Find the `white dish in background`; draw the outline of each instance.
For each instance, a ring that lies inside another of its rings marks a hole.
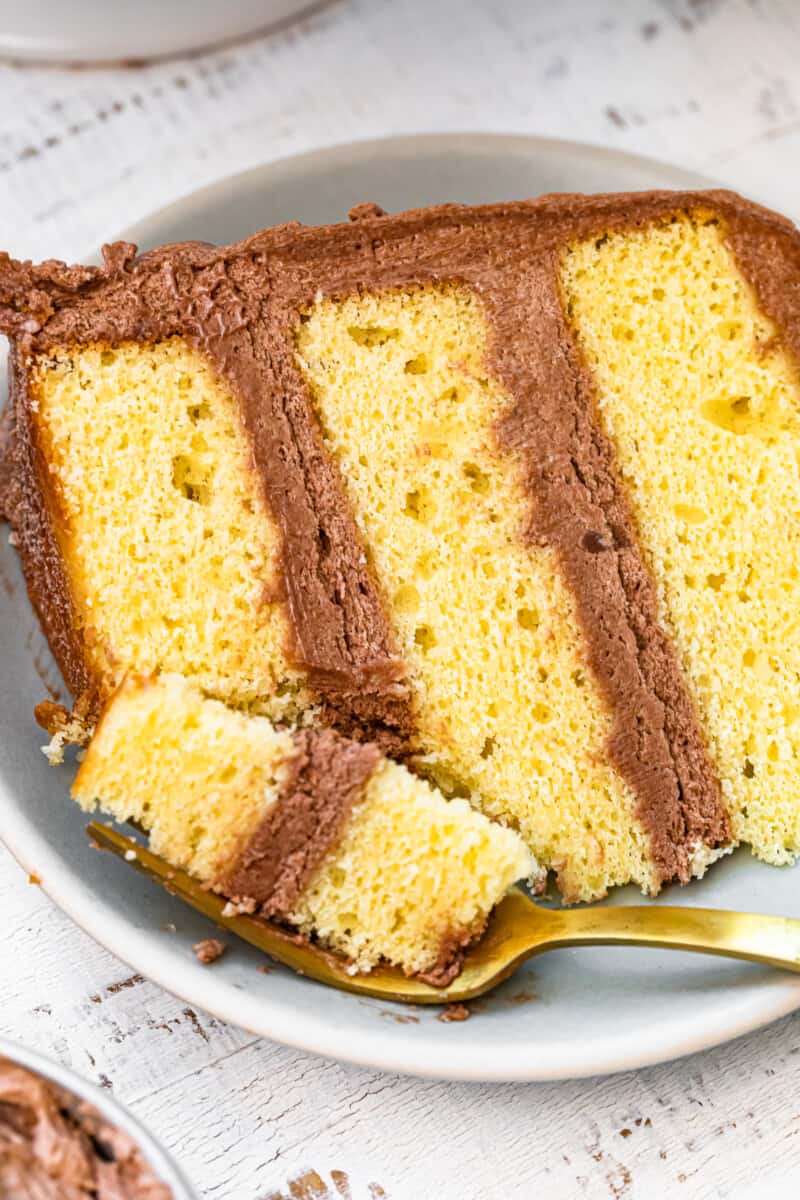
[[[261,955],[230,937],[228,954],[211,968],[198,965],[190,946],[212,930],[204,919],[112,857],[91,850],[84,834],[85,818],[67,797],[72,767],[50,768],[39,750],[43,737],[32,721],[31,710],[56,676],[27,601],[15,554],[3,536],[0,540],[0,793],[0,836],[56,903],[95,938],[136,970],[198,1007],[263,1036],[321,1054],[391,1071],[467,1080],[539,1080],[583,1076],[638,1067],[713,1046],[800,1007],[800,978],[744,963],[649,950],[596,949],[556,951],[524,966],[464,1023],[442,1024],[434,1011],[416,1010],[416,1022],[400,1022],[404,1009],[331,991],[279,968],[260,975]],[[476,202],[527,197],[544,192],[704,186],[708,182],[675,168],[600,149],[538,139],[481,135],[447,135],[387,140],[328,149],[259,168],[211,185],[121,233],[144,248],[167,241],[198,238],[223,244],[266,225],[296,219],[311,223],[343,219],[353,203],[374,199],[390,211],[449,200]],[[800,869],[770,869],[742,851],[715,865],[706,880],[669,893],[659,902],[757,911],[800,917]],[[629,887],[612,896],[615,904],[641,903],[641,897]]]
[[[138,1146],[143,1157],[160,1182],[169,1185],[175,1200],[195,1200],[195,1194],[157,1141],[108,1091],[92,1084],[68,1068],[16,1042],[0,1038],[0,1058],[5,1058],[59,1086],[92,1105],[108,1123],[127,1134]]]
[[[234,3],[222,3],[218,0],[110,0],[25,0],[0,0],[0,55],[38,61],[84,63],[108,63],[146,60],[210,49],[273,27],[316,6],[313,0],[238,0]]]

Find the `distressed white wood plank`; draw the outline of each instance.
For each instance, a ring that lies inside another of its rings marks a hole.
[[[213,178],[271,158],[338,141],[417,131],[494,130],[535,133],[612,145],[702,170],[800,217],[800,7],[792,0],[560,0],[556,5],[507,0],[340,0],[285,31],[199,58],[125,70],[69,70],[0,64],[0,241],[22,256],[75,255],[157,206]],[[176,1155],[205,1199],[242,1200],[291,1195],[289,1181],[315,1169],[336,1196],[336,1171],[348,1172],[354,1200],[377,1200],[379,1186],[394,1200],[522,1200],[538,1194],[599,1198],[683,1196],[693,1199],[796,1196],[800,1166],[800,1017],[787,1018],[770,1029],[685,1061],[608,1079],[559,1084],[485,1087],[417,1081],[346,1067],[266,1043],[193,1010],[131,972],[72,925],[0,850],[0,1030],[69,1063],[129,1103]]]

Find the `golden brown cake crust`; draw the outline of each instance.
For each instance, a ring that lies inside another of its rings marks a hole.
[[[62,675],[82,714],[96,710],[99,701],[87,662],[76,634],[76,621],[63,559],[58,540],[60,521],[55,505],[51,503],[46,466],[36,441],[35,427],[32,420],[27,373],[23,364],[23,352],[17,342],[12,342],[8,365],[9,395],[4,417],[5,440],[0,440],[0,514],[11,523],[22,562],[29,595]]]
[[[473,209],[452,205],[391,216],[361,205],[352,224],[317,228],[281,225],[223,250],[189,242],[136,257],[133,245],[106,247],[104,267],[31,266],[0,257],[0,328],[17,341],[17,407],[24,411],[24,373],[31,356],[64,344],[185,337],[205,353],[241,398],[268,502],[282,533],[284,574],[298,665],[307,671],[331,719],[350,732],[380,734],[387,750],[406,748],[413,737],[409,692],[376,583],[371,575],[334,466],[325,454],[306,385],[293,356],[293,336],[299,313],[317,297],[457,281],[474,289],[484,299],[493,341],[489,368],[513,398],[512,411],[497,432],[500,441],[522,459],[532,500],[528,537],[554,546],[576,601],[593,671],[615,717],[610,756],[637,796],[638,815],[649,833],[656,876],[686,880],[696,845],[721,846],[731,838],[728,818],[674,650],[656,621],[655,590],[638,546],[636,529],[615,468],[613,448],[594,418],[594,389],[566,321],[557,281],[558,260],[567,242],[648,225],[690,210],[719,218],[740,265],[797,355],[800,343],[794,316],[800,291],[800,240],[791,223],[726,191],[584,197],[565,195]],[[0,502],[15,523],[31,524],[23,550],[32,596],[59,648],[70,685],[82,683],[80,648],[70,644],[68,602],[55,565],[52,534],[39,498],[41,481],[29,464],[25,475],[6,487],[17,500]],[[17,418],[14,437],[25,447],[25,423]]]

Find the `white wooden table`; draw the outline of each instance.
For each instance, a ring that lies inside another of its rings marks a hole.
[[[121,70],[64,70],[0,64],[0,241],[18,256],[74,256],[160,204],[221,174],[317,145],[396,132],[469,129],[532,132],[613,145],[696,168],[800,217],[800,3],[783,0],[343,0],[279,33],[196,59]],[[345,1067],[268,1044],[193,1010],[130,972],[63,917],[0,849],[0,1030],[71,1064],[131,1105],[173,1151],[205,1199],[260,1200],[275,1195],[301,1197],[348,1196],[340,1171],[349,1175],[353,1200],[523,1200],[533,1196],[613,1198],[797,1196],[800,1183],[800,1019],[791,1018],[727,1047],[639,1073],[579,1083],[484,1087],[423,1082]]]

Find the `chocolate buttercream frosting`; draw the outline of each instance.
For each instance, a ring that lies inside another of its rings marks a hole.
[[[332,852],[346,829],[353,807],[362,797],[365,787],[381,756],[377,745],[350,741],[331,730],[309,730],[294,732],[294,754],[285,766],[285,775],[276,804],[240,852],[235,865],[227,869],[214,888],[235,903],[254,903],[259,913],[270,918],[288,917],[309,878],[327,855]]]
[[[238,395],[265,495],[282,537],[282,580],[295,639],[289,653],[317,693],[327,717],[354,734],[375,737],[388,751],[408,744],[412,726],[404,664],[397,654],[387,619],[334,466],[327,458],[294,357],[291,327],[296,317],[276,301],[281,286],[271,287],[268,255],[255,246],[246,254],[222,255],[201,243],[186,243],[135,258],[134,246],[123,242],[104,249],[104,268],[68,268],[54,262],[37,267],[0,257],[0,330],[12,336],[7,466],[0,468],[0,507],[16,530],[31,598],[73,697],[89,697],[83,708],[98,710],[103,698],[83,654],[58,541],[60,519],[31,417],[26,368],[36,354],[71,344],[184,337],[204,353]]]
[[[378,739],[390,753],[415,748],[410,685],[335,466],[326,453],[307,385],[295,359],[294,334],[301,313],[319,296],[339,297],[361,291],[457,282],[474,289],[484,302],[490,330],[489,368],[510,395],[511,407],[497,429],[498,443],[515,462],[531,499],[525,538],[555,549],[584,632],[590,666],[614,717],[608,753],[636,796],[639,818],[649,834],[656,877],[688,879],[697,845],[722,846],[731,839],[728,816],[675,651],[657,619],[656,593],[617,470],[613,447],[596,418],[593,382],[565,315],[557,277],[566,244],[695,212],[718,220],[738,263],[793,353],[799,355],[800,238],[791,223],[726,191],[687,193],[658,192],[592,197],[553,195],[526,202],[473,208],[450,205],[387,217],[376,205],[358,205],[350,223],[313,229],[291,224],[265,230],[227,249],[189,243],[137,255],[127,242],[105,248],[102,267],[33,266],[0,256],[0,329],[13,338],[11,425],[5,467],[0,465],[0,507],[14,523],[33,600],[72,692],[77,696],[93,687],[76,633],[27,392],[27,368],[33,356],[73,343],[185,337],[206,355],[239,396],[266,497],[281,535],[285,587],[293,634],[292,656],[318,694],[325,718],[358,737]]]
[[[108,1122],[94,1107],[55,1084],[5,1058],[0,1058],[0,1197],[23,1200],[174,1200],[171,1188],[158,1180],[144,1159],[138,1146],[129,1136]]]

